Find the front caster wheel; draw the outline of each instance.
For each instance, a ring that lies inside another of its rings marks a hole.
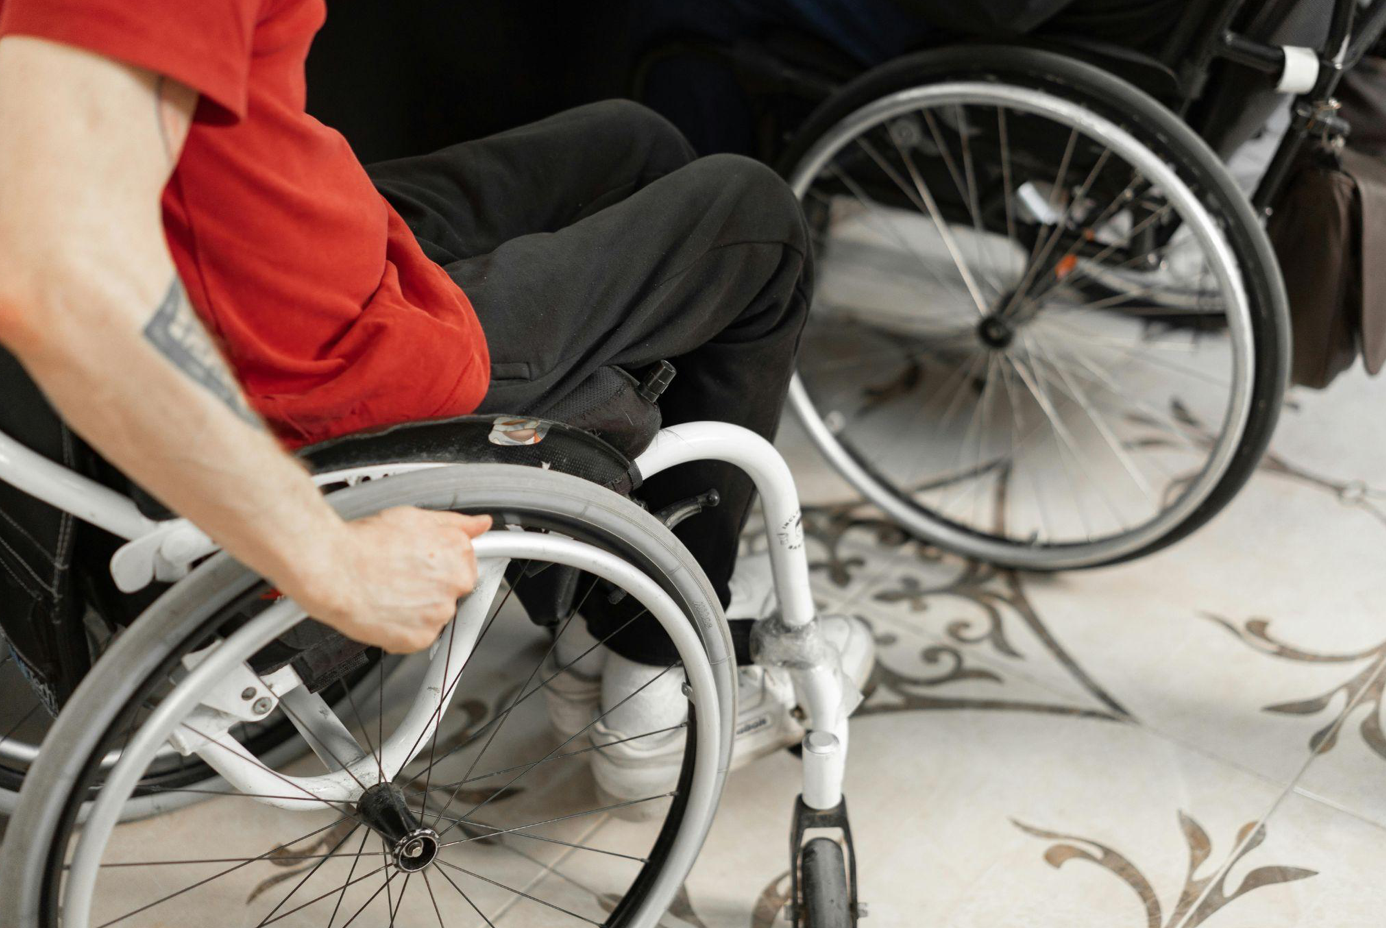
[[[802,896],[801,916],[797,924],[803,928],[853,928],[852,906],[843,851],[839,843],[827,837],[819,837],[808,842],[803,849],[800,860]]]

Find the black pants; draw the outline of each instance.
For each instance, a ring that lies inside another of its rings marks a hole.
[[[721,155],[697,159],[687,141],[666,120],[631,102],[609,101],[565,112],[534,124],[425,155],[382,163],[369,168],[375,184],[411,227],[426,253],[447,270],[473,303],[487,338],[492,364],[492,381],[480,412],[540,414],[605,364],[636,369],[668,358],[679,374],[660,402],[666,426],[700,419],[736,423],[772,438],[787,391],[813,285],[807,231],[794,194],[770,168],[744,157]],[[698,461],[649,479],[640,493],[652,510],[716,487],[723,503],[683,523],[676,532],[705,570],[725,605],[737,546],[754,494],[750,479],[730,465]],[[629,658],[664,663],[674,657],[668,640],[640,631],[636,626],[610,643]],[[587,615],[600,638],[620,617]]]

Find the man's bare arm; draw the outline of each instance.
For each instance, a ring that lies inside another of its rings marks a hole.
[[[175,81],[84,51],[38,39],[10,36],[0,40],[0,343],[16,355],[73,429],[117,466],[319,617],[357,638],[401,651],[426,646],[476,580],[470,541],[490,520],[400,508],[348,526],[327,506],[302,468],[279,447],[252,411],[220,352],[193,311],[165,244],[159,200],[187,136],[197,95]]]

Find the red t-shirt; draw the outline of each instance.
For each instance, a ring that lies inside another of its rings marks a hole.
[[[325,20],[326,0],[0,0],[0,34],[25,34],[74,45],[166,75],[201,93],[191,131],[162,201],[167,244],[193,303],[228,356],[251,402],[287,444],[299,445],[377,426],[471,412],[486,394],[490,361],[481,329],[468,299],[441,268],[426,257],[399,215],[378,194],[342,136],[305,113],[305,62],[312,38]]]

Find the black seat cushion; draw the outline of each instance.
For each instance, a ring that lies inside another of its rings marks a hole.
[[[631,460],[646,449],[662,425],[658,405],[640,396],[637,379],[618,367],[602,367],[580,384],[577,389],[544,411],[544,418],[500,415],[475,415],[409,423],[345,436],[299,449],[296,454],[316,474],[351,468],[399,463],[504,463],[548,468],[575,475],[628,496],[636,485]],[[155,498],[131,482],[121,489],[129,493],[144,514],[160,520],[174,515]],[[532,443],[518,443],[513,437],[532,428],[535,432]]]
[[[344,469],[398,463],[499,463],[546,468],[574,475],[626,495],[635,487],[631,460],[607,442],[589,431],[551,420],[516,416],[474,415],[438,420],[405,424],[378,431],[351,435],[302,449],[298,454],[316,475]]]

